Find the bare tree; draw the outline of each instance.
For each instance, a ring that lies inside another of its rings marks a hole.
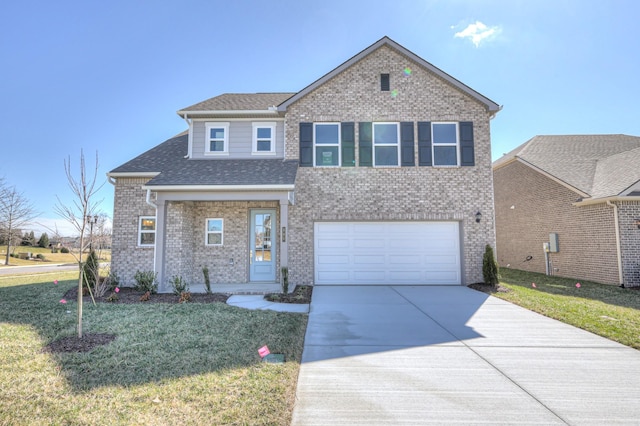
[[[90,240],[84,237],[88,227],[87,218],[97,214],[97,208],[100,202],[94,200],[96,194],[105,183],[98,184],[97,180],[99,164],[97,151],[96,153],[95,166],[91,175],[87,173],[84,155],[82,149],[80,154],[79,174],[78,178],[72,173],[71,160],[69,156],[64,162],[64,166],[69,188],[73,196],[74,200],[72,205],[62,202],[58,196],[55,208],[56,213],[71,223],[78,232],[79,236],[79,253],[76,257],[79,268],[78,291],[78,302],[77,325],[78,337],[82,339],[83,287],[84,278],[83,273],[83,251],[89,246]]]
[[[21,228],[29,224],[35,215],[35,211],[31,203],[14,187],[8,187],[4,182],[4,178],[0,182],[0,229],[4,234],[7,245],[5,264],[9,265],[10,252],[11,246],[17,238],[17,233],[21,233]]]

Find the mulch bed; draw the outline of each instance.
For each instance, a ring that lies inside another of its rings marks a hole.
[[[132,304],[143,303],[179,303],[180,297],[171,293],[152,294],[148,301],[141,301],[143,293],[128,287],[121,287],[119,293],[116,294],[118,300],[107,300],[115,293],[110,291],[103,296],[95,299],[98,303]],[[191,293],[190,303],[217,303],[215,302],[226,303],[229,295],[222,293]],[[77,300],[77,287],[74,287],[65,293],[64,298],[68,300]],[[87,295],[82,298],[85,303],[91,303],[92,301],[90,296]]]
[[[53,341],[46,346],[45,345],[44,351],[50,353],[63,353],[84,352],[88,352],[99,346],[106,345],[115,340],[116,336],[111,334],[103,334],[98,333],[94,334],[87,334],[80,338],[77,336],[72,336],[66,337]]]
[[[303,304],[310,304],[313,290],[313,286],[297,286],[293,292],[285,294],[279,293],[271,293],[266,295],[264,299],[274,302],[282,303]]]
[[[499,286],[501,285],[493,286],[482,283],[474,283],[467,286],[467,287],[475,290],[483,292],[488,294],[499,293],[506,293],[512,291],[505,287]]]

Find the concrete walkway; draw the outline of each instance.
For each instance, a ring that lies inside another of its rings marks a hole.
[[[292,425],[391,425],[414,424],[640,424],[640,352],[465,287],[337,286],[315,286],[311,305]]]
[[[308,313],[310,308],[308,304],[278,303],[272,302],[265,300],[263,295],[232,295],[227,301],[227,305],[235,306],[247,309],[256,309],[271,310],[281,312]]]

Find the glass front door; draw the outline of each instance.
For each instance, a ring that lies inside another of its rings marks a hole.
[[[276,241],[275,237],[276,221],[276,214],[275,210],[251,210],[251,223],[249,247],[250,255],[250,281],[275,281],[276,275]]]

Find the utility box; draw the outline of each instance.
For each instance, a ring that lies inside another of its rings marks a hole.
[[[550,233],[549,236],[549,252],[553,252],[554,253],[559,252],[559,248],[558,235],[557,233]]]

